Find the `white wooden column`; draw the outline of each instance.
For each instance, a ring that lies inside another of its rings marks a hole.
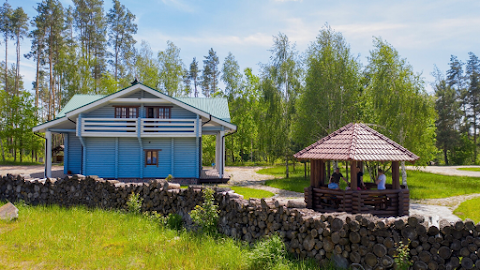
[[[224,140],[223,138],[225,134],[225,131],[221,130],[216,136],[216,168],[220,178],[223,178],[224,167],[225,159],[225,154],[224,156],[225,149]]]
[[[46,147],[45,167],[45,177],[49,177],[48,178],[53,177],[51,176],[52,158],[52,135],[51,131],[47,130],[45,133],[46,141],[45,139]]]

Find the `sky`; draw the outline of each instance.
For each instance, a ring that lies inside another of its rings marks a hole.
[[[369,53],[373,46],[373,38],[378,37],[390,43],[424,80],[427,91],[431,92],[434,78],[431,74],[436,66],[443,72],[447,71],[451,54],[465,62],[468,58],[468,51],[480,56],[480,1],[446,0],[424,1],[415,0],[397,1],[369,1],[347,0],[343,1],[303,0],[211,0],[207,1],[191,0],[120,0],[136,17],[138,31],[135,37],[139,45],[142,40],[147,41],[154,52],[165,50],[168,39],[181,49],[181,57],[187,67],[194,57],[201,61],[211,47],[216,51],[221,63],[230,51],[235,56],[242,70],[250,66],[256,74],[260,69],[260,63],[268,63],[271,54],[269,50],[273,43],[273,36],[283,33],[293,42],[300,53],[304,53],[315,39],[321,29],[327,24],[334,30],[341,33],[350,46],[352,54],[359,59],[363,66],[367,64]],[[35,62],[22,57],[20,71],[24,78],[26,89],[30,89],[35,76]],[[34,8],[40,0],[8,0],[14,9],[20,5],[32,19],[36,14]],[[9,43],[8,63],[14,63],[16,57],[13,42]],[[28,38],[21,43],[22,55],[30,50],[31,42]],[[112,7],[112,1],[104,0],[105,13]],[[73,5],[72,0],[61,0],[63,6]],[[4,52],[4,42],[0,42],[0,52]],[[0,60],[4,60],[4,54],[0,53]]]

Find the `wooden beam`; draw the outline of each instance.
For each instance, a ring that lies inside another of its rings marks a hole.
[[[392,189],[400,189],[399,176],[399,162],[397,161],[392,161]]]
[[[310,186],[313,187],[315,186],[315,181],[316,169],[316,165],[315,160],[310,160],[311,165],[310,171],[311,169],[310,176]]]
[[[317,165],[320,169],[319,168],[319,173],[318,182],[316,187],[319,187],[324,185],[325,183],[325,164],[324,160],[318,160],[317,163],[318,161]]]
[[[350,162],[350,168],[351,184],[350,186],[353,191],[356,191],[357,189],[357,176],[356,161],[352,160]]]

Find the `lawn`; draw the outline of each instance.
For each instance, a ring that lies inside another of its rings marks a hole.
[[[415,199],[421,199],[442,198],[460,195],[478,193],[480,190],[480,178],[476,177],[456,176],[449,176],[409,170],[407,173],[407,181],[410,191],[410,198]],[[310,186],[310,179],[304,179],[303,167],[297,167],[297,171],[292,171],[289,179],[284,178],[285,167],[277,166],[272,168],[268,168],[257,171],[256,173],[273,175],[281,178],[267,181],[266,185],[282,189],[290,190],[299,192],[303,192],[304,188]],[[367,173],[364,178],[365,183],[371,181]],[[387,174],[387,183],[391,183],[391,176]],[[341,179],[341,188],[345,189],[345,184]],[[343,175],[345,175],[345,169],[343,168]]]
[[[275,194],[269,191],[251,188],[242,187],[238,186],[231,186],[230,188],[235,191],[235,193],[239,194],[244,196],[244,199],[249,200],[247,199],[254,198],[268,198],[274,196]]]
[[[162,227],[158,222],[145,216],[96,209],[91,210],[81,207],[74,207],[67,209],[56,206],[40,206],[32,207],[19,205],[19,219],[11,222],[0,221],[0,269],[255,269],[250,259],[254,249],[230,238],[212,237],[184,231],[179,232]],[[292,260],[287,260],[279,266],[288,269],[306,269],[315,265],[313,261],[303,262]]]
[[[480,167],[468,167],[464,168],[457,168],[457,170],[466,171],[473,171],[477,172],[480,171]]]
[[[480,222],[480,213],[479,208],[480,202],[480,198],[476,198],[474,199],[468,200],[462,203],[458,208],[454,210],[454,214],[461,218],[463,220],[467,219],[465,218],[469,218],[471,219],[476,223]]]

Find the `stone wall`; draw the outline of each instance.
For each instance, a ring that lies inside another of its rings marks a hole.
[[[409,245],[413,269],[480,269],[480,236],[480,223],[476,225],[471,221],[459,221],[453,224],[441,219],[439,226],[430,226],[423,217],[414,216],[401,218],[378,219],[370,215],[351,215],[343,213],[331,214],[321,214],[305,208],[290,208],[274,200],[244,200],[241,196],[230,191],[217,189],[215,196],[220,212],[219,230],[226,235],[252,243],[266,235],[274,233],[279,234],[284,240],[289,251],[302,258],[311,257],[322,263],[332,260],[341,265],[361,265],[366,269],[386,269],[393,268],[397,246],[400,241]],[[143,200],[143,211],[156,211],[165,215],[171,213],[179,213],[189,222],[188,213],[198,204],[202,202],[202,186],[192,186],[187,189],[180,189],[178,185],[159,180],[136,184],[79,176],[62,179],[30,182],[10,175],[0,178],[0,200],[16,201],[21,200],[33,205],[42,204],[57,204],[65,206],[83,205],[108,209],[124,209],[131,192],[139,193]]]

